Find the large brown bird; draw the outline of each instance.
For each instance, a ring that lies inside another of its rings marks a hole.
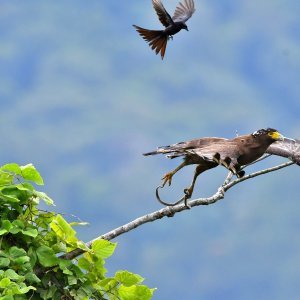
[[[162,187],[167,183],[171,185],[173,175],[184,167],[191,164],[197,164],[192,182],[188,188],[184,190],[185,194],[184,202],[187,206],[187,201],[192,195],[197,177],[205,171],[220,165],[224,166],[238,177],[243,177],[245,173],[241,168],[244,166],[249,164],[260,158],[267,150],[272,143],[283,140],[284,138],[277,130],[270,128],[266,129],[261,129],[252,133],[253,134],[239,136],[232,139],[219,138],[215,137],[207,137],[179,143],[167,146],[159,147],[154,151],[143,154],[144,156],[160,154],[164,154],[169,158],[183,157],[183,162],[176,168],[172,171],[164,175],[163,179]],[[166,204],[160,200],[157,192],[157,197],[160,202]]]
[[[168,40],[171,38],[182,29],[189,30],[185,23],[192,15],[195,11],[194,3],[193,0],[184,0],[183,4],[180,1],[175,10],[173,17],[170,16],[164,7],[160,0],[152,0],[153,6],[156,12],[161,23],[165,26],[165,30],[151,30],[145,29],[135,25],[133,25],[136,29],[139,34],[148,42],[150,47],[156,52],[156,54],[160,53],[163,60],[165,53]]]

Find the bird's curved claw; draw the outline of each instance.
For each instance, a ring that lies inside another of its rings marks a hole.
[[[189,203],[187,201],[191,198],[192,194],[191,190],[189,188],[185,188],[184,191],[185,196],[183,197],[184,199],[184,203],[187,208],[190,209],[191,207]]]
[[[168,203],[162,200],[161,199],[159,193],[159,189],[161,189],[165,186],[163,185],[161,185],[156,188],[156,197],[158,201],[162,204],[166,206],[175,206],[182,202],[184,202],[185,206],[189,209],[192,207],[187,203],[187,201],[189,198],[190,197],[186,194],[177,201],[174,203]]]

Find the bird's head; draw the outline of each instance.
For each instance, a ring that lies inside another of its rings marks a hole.
[[[267,137],[272,140],[275,141],[280,141],[284,140],[284,136],[279,133],[276,129],[270,128],[266,128],[268,129],[262,129],[258,130],[253,133],[252,132],[252,136],[257,137]]]
[[[187,26],[184,22],[182,25],[182,28],[186,30],[187,31],[189,31]]]

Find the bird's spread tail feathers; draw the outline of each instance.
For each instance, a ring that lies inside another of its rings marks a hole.
[[[156,52],[156,54],[160,53],[161,54],[161,58],[163,59],[165,54],[168,38],[168,36],[161,30],[151,30],[145,29],[135,25],[133,25],[137,31],[143,38],[145,40],[148,42],[150,47]]]

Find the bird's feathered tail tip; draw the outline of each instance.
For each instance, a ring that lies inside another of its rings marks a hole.
[[[159,152],[157,151],[150,151],[152,152],[143,153],[144,156],[149,156],[159,154]]]
[[[144,153],[143,154],[144,156],[148,156],[160,154],[166,154],[171,152],[167,149],[163,147],[159,147],[155,150],[150,152]]]
[[[151,30],[145,29],[135,25],[133,25],[137,31],[142,37],[142,38],[148,42],[151,49],[155,51],[157,55],[159,53],[161,54],[161,58],[163,59],[165,54],[168,38],[168,36],[161,30]]]
[[[157,148],[156,150],[142,154],[145,156],[155,155],[159,154],[163,154],[167,157],[172,159],[177,157],[185,155],[183,154],[185,153],[181,151],[175,147],[173,147],[177,145],[170,145],[166,146],[162,146]]]

